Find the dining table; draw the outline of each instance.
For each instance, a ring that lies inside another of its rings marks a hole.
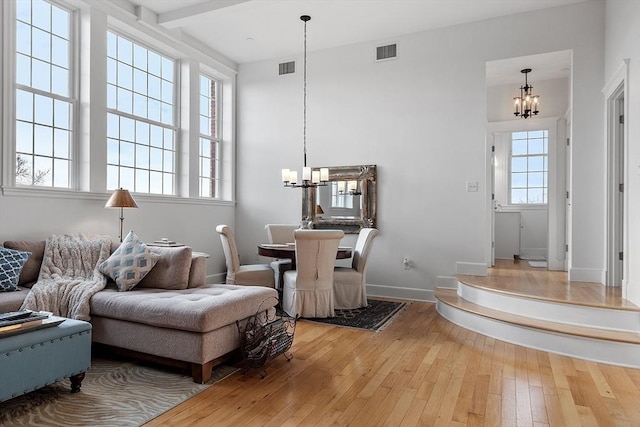
[[[295,243],[278,244],[274,243],[262,243],[258,245],[258,254],[262,256],[281,259],[291,259],[293,268],[295,268],[296,261],[295,258]],[[353,253],[353,248],[345,246],[339,246],[336,255],[336,259],[347,259],[352,257]]]

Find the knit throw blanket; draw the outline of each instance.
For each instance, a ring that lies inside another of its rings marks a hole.
[[[86,321],[90,320],[90,300],[92,296],[106,286],[106,277],[98,270],[98,266],[110,256],[110,239],[102,237],[92,237],[81,234],[69,234],[65,235],[53,235],[47,239],[41,268],[38,280],[27,295],[21,309],[51,312],[55,315]]]

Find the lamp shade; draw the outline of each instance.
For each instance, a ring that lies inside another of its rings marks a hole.
[[[316,214],[319,215],[323,214],[325,213],[322,208],[321,205],[316,205]]]
[[[138,208],[137,204],[127,189],[120,188],[114,191],[106,203],[104,208]]]

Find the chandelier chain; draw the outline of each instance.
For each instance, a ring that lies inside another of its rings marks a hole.
[[[307,117],[307,19],[304,22],[304,46],[303,69],[303,157],[303,163],[306,168],[307,165],[307,148],[306,143]]]

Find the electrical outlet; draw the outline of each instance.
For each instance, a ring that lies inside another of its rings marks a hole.
[[[410,262],[408,258],[406,257],[404,257],[403,260],[403,268],[406,270],[410,269]]]
[[[478,182],[476,181],[472,182],[466,182],[466,191],[469,192],[477,192],[478,190]]]

